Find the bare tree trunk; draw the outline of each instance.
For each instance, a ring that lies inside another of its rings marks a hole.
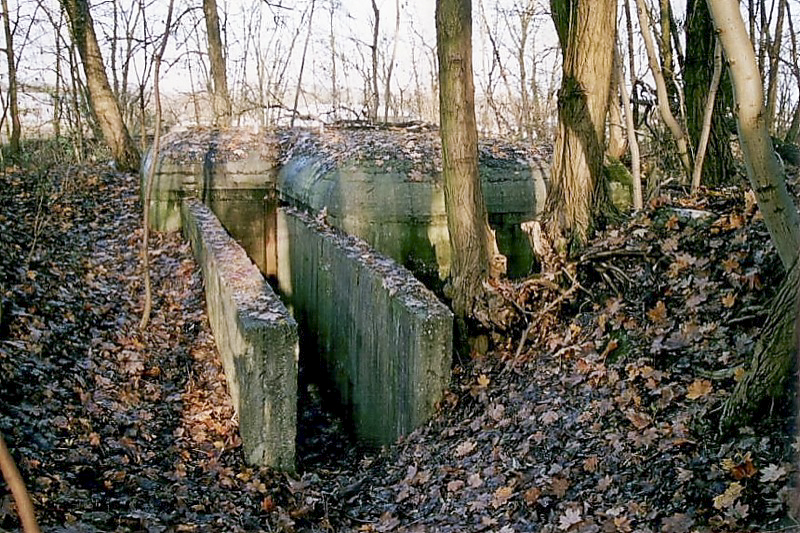
[[[651,32],[649,12],[643,0],[637,0],[640,28],[647,52],[650,66],[657,88],[658,108],[662,119],[671,132],[676,142],[680,159],[683,167],[685,180],[690,180],[692,169],[686,135],[682,127],[675,118],[670,108],[666,82],[659,64]]]
[[[336,33],[334,23],[334,17],[337,5],[338,5],[338,0],[331,0],[330,7],[330,31],[329,40],[331,59],[331,92],[333,115],[334,119],[338,118],[338,112],[340,107],[338,86],[337,81]]]
[[[378,111],[380,105],[379,98],[378,71],[378,49],[380,12],[376,3],[376,0],[372,0],[372,7],[374,16],[373,37],[373,41],[371,46],[372,58],[372,95],[371,102],[369,106],[370,120],[377,123]]]
[[[315,0],[311,1],[308,23],[308,30],[303,49],[301,61],[300,70],[296,87],[292,112],[292,116],[290,122],[290,127],[294,127],[295,120],[298,113],[297,107],[302,86],[302,81],[305,65],[307,52],[313,27],[313,17],[315,9]]]
[[[697,191],[701,182],[702,172],[705,155],[711,131],[712,122],[716,96],[719,86],[722,70],[722,52],[721,45],[717,43],[714,56],[714,69],[705,107],[703,123],[696,153],[692,178],[692,192]]]
[[[778,0],[778,10],[776,24],[775,34],[771,43],[767,50],[769,57],[769,70],[767,88],[766,115],[766,121],[768,130],[772,132],[774,128],[775,115],[779,73],[779,63],[783,31],[784,17],[786,9],[787,0]]]
[[[70,19],[72,37],[81,57],[89,90],[90,101],[104,138],[110,149],[118,169],[124,171],[138,172],[140,155],[125,125],[117,102],[113,95],[104,66],[101,52],[97,40],[87,0],[60,0]]]
[[[705,1],[687,0],[686,11],[687,20],[685,34],[687,49],[683,74],[687,109],[687,128],[690,145],[698,146],[702,132],[708,91],[714,69],[714,54],[716,46],[716,33]],[[729,77],[723,68],[720,84],[715,100],[715,105],[701,180],[705,185],[720,185],[732,183],[737,177],[735,163],[731,147],[734,131],[728,116],[732,114],[732,93]]]
[[[620,109],[620,78],[616,75],[617,65],[621,63],[621,58],[618,57],[619,49],[615,46],[614,68],[609,95],[608,112],[608,131],[609,137],[606,152],[608,156],[616,160],[620,159],[627,149],[623,132],[626,127],[623,123],[622,114]],[[625,83],[623,78],[621,82]]]
[[[621,52],[617,52],[615,59],[616,77],[618,81],[618,88],[621,94],[626,123],[629,150],[631,155],[631,170],[633,186],[633,202],[634,210],[641,210],[643,207],[643,198],[641,176],[641,169],[639,143],[637,139],[633,115],[625,82],[625,77],[621,59]]]
[[[783,392],[783,387],[790,373],[797,346],[797,340],[795,336],[795,325],[798,308],[797,300],[800,289],[800,262],[796,262],[790,269],[777,294],[770,303],[768,319],[761,329],[748,370],[736,385],[733,392],[724,403],[721,423],[723,427],[730,427],[736,423],[746,421],[765,399],[772,397],[779,397]]]
[[[7,0],[2,0],[3,22],[6,45],[5,49],[7,60],[8,74],[9,78],[8,85],[8,102],[12,128],[9,143],[10,155],[13,157],[19,154],[20,150],[21,125],[19,115],[18,98],[17,70],[16,59],[14,53],[13,35],[11,27],[10,13]]]
[[[733,83],[735,99],[738,110],[737,121],[741,146],[750,182],[756,196],[760,210],[784,266],[788,270],[797,258],[800,247],[800,218],[786,187],[784,169],[776,155],[767,129],[763,99],[763,88],[753,50],[749,43],[743,21],[739,13],[737,0],[708,0],[708,5],[721,41]],[[736,58],[735,63],[729,58]]]
[[[203,9],[206,26],[211,72],[213,83],[213,100],[215,125],[222,127],[230,127],[231,119],[231,105],[227,82],[227,71],[220,30],[219,19],[216,0],[203,0]]]
[[[639,111],[637,101],[637,81],[635,55],[634,39],[634,35],[632,19],[630,7],[630,2],[636,0],[622,0],[625,16],[627,33],[627,48],[629,64],[629,71],[632,94],[634,100],[634,104],[632,108],[633,120],[635,125],[639,124]]]
[[[389,63],[387,67],[387,71],[385,83],[384,100],[384,122],[388,122],[388,117],[391,95],[391,82],[395,59],[396,57],[397,44],[399,39],[399,35],[401,11],[400,0],[396,0],[396,19],[392,50]]]
[[[471,0],[436,0],[436,19],[440,88],[440,112],[445,200],[452,255],[451,265],[452,303],[454,313],[462,322],[473,316],[477,305],[483,294],[483,282],[490,275],[490,230],[478,172],[477,130],[474,109],[471,30]]]
[[[668,98],[670,104],[678,100],[677,87],[674,71],[674,63],[672,50],[671,11],[670,0],[660,0],[660,23],[661,27],[660,42],[661,59],[662,69],[665,80]]]
[[[152,162],[148,170],[143,203],[143,234],[141,248],[143,267],[145,298],[139,329],[144,330],[148,324],[152,306],[152,292],[149,262],[149,218],[155,172],[159,164],[159,155],[161,132],[162,113],[159,83],[161,62],[171,30],[173,7],[174,0],[169,1],[164,33],[160,47],[154,59],[154,76],[153,80],[155,105],[155,124],[153,145],[151,157]]]
[[[585,244],[592,226],[595,210],[605,188],[603,173],[603,157],[605,150],[605,125],[613,67],[613,59],[616,40],[616,0],[598,0],[590,2],[575,0],[552,0],[552,13],[563,55],[562,83],[558,98],[559,122],[551,174],[551,186],[545,206],[544,221],[546,232],[559,255],[566,255],[568,248]]]
[[[784,170],[774,151],[767,127],[763,97],[763,88],[753,47],[748,39],[738,0],[707,0],[726,57],[734,89],[740,142],[746,165],[749,179],[765,222],[784,266],[788,273],[770,307],[769,315],[760,335],[749,370],[743,379],[739,382],[723,408],[722,424],[727,427],[733,422],[747,417],[769,395],[775,395],[787,376],[797,345],[794,328],[798,307],[798,289],[800,285],[800,218],[786,187]]]

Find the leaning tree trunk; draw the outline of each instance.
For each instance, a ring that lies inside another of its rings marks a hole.
[[[90,102],[104,138],[110,149],[118,170],[134,172],[138,171],[140,155],[131,138],[108,80],[100,48],[98,44],[87,0],[60,0],[69,17],[72,36],[81,57],[87,81]]]
[[[705,1],[687,0],[686,47],[684,82],[687,113],[687,130],[692,146],[698,146],[702,133],[708,92],[713,76],[716,35],[708,8]],[[729,119],[732,108],[732,90],[729,76],[724,72],[716,95],[709,137],[700,182],[709,186],[731,184],[737,175],[731,147],[731,140],[733,136],[732,123]]]
[[[439,64],[440,128],[442,142],[444,190],[451,249],[451,291],[453,311],[462,323],[473,316],[476,308],[483,295],[483,283],[489,276],[491,235],[478,170],[477,131],[474,107],[471,30],[471,0],[437,0],[436,9],[437,44]]]
[[[604,191],[603,158],[605,147],[605,122],[610,92],[616,34],[616,0],[595,0],[590,2],[577,0],[551,0],[552,12],[563,54],[562,83],[558,98],[558,111],[559,121],[551,173],[551,188],[546,203],[544,217],[545,230],[560,255],[566,253],[568,245],[585,243],[591,228],[599,192]]]
[[[651,24],[649,12],[643,0],[636,0],[637,4],[640,27],[648,58],[650,67],[657,88],[657,106],[662,119],[674,138],[678,149],[678,153],[683,169],[686,183],[691,179],[692,166],[685,131],[672,113],[665,78],[657,56],[651,32]]]
[[[791,369],[796,352],[796,320],[798,309],[798,295],[800,291],[800,260],[791,267],[777,294],[771,301],[767,321],[762,328],[748,370],[736,385],[732,394],[726,401],[723,407],[722,420],[723,427],[731,427],[736,423],[750,416],[766,398],[780,396]]]
[[[761,334],[749,371],[726,403],[723,412],[723,425],[727,425],[750,412],[768,395],[774,394],[787,375],[795,351],[794,320],[797,314],[798,270],[797,260],[800,250],[800,218],[786,187],[784,168],[776,156],[767,128],[763,98],[763,88],[753,47],[749,39],[740,13],[738,0],[706,0],[728,62],[729,70],[733,85],[740,141],[749,179],[765,222],[784,266],[789,272],[770,308],[769,316]]]
[[[227,82],[227,71],[220,31],[219,18],[216,0],[203,0],[203,9],[207,33],[207,38],[213,88],[213,98],[214,124],[223,127],[229,127],[231,120],[231,106]]]

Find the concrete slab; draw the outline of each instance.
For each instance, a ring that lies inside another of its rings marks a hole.
[[[241,246],[230,237],[212,211],[196,199],[186,198],[182,205],[182,225],[203,273],[208,314],[225,371],[227,383],[238,415],[245,456],[248,463],[292,471],[295,466],[296,408],[298,336],[296,323]]]

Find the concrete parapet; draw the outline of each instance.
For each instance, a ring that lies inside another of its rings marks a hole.
[[[230,237],[210,209],[195,199],[186,198],[181,209],[183,228],[203,273],[209,318],[223,364],[230,393],[238,415],[245,457],[249,463],[293,471],[295,461],[296,405],[298,341],[297,325],[241,246]]]
[[[295,209],[280,209],[278,216],[278,278],[281,289],[288,297],[301,330],[304,357],[318,357],[342,405],[349,409],[356,434],[368,443],[379,445],[391,443],[400,435],[406,434],[430,418],[449,383],[451,362],[453,317],[451,312],[406,269],[371,249],[360,239],[347,236]]]

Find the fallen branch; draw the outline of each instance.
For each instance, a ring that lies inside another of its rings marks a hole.
[[[0,469],[11,491],[16,505],[24,533],[40,533],[40,529],[36,520],[32,502],[23,480],[12,457],[9,452],[2,434],[0,434]]]

